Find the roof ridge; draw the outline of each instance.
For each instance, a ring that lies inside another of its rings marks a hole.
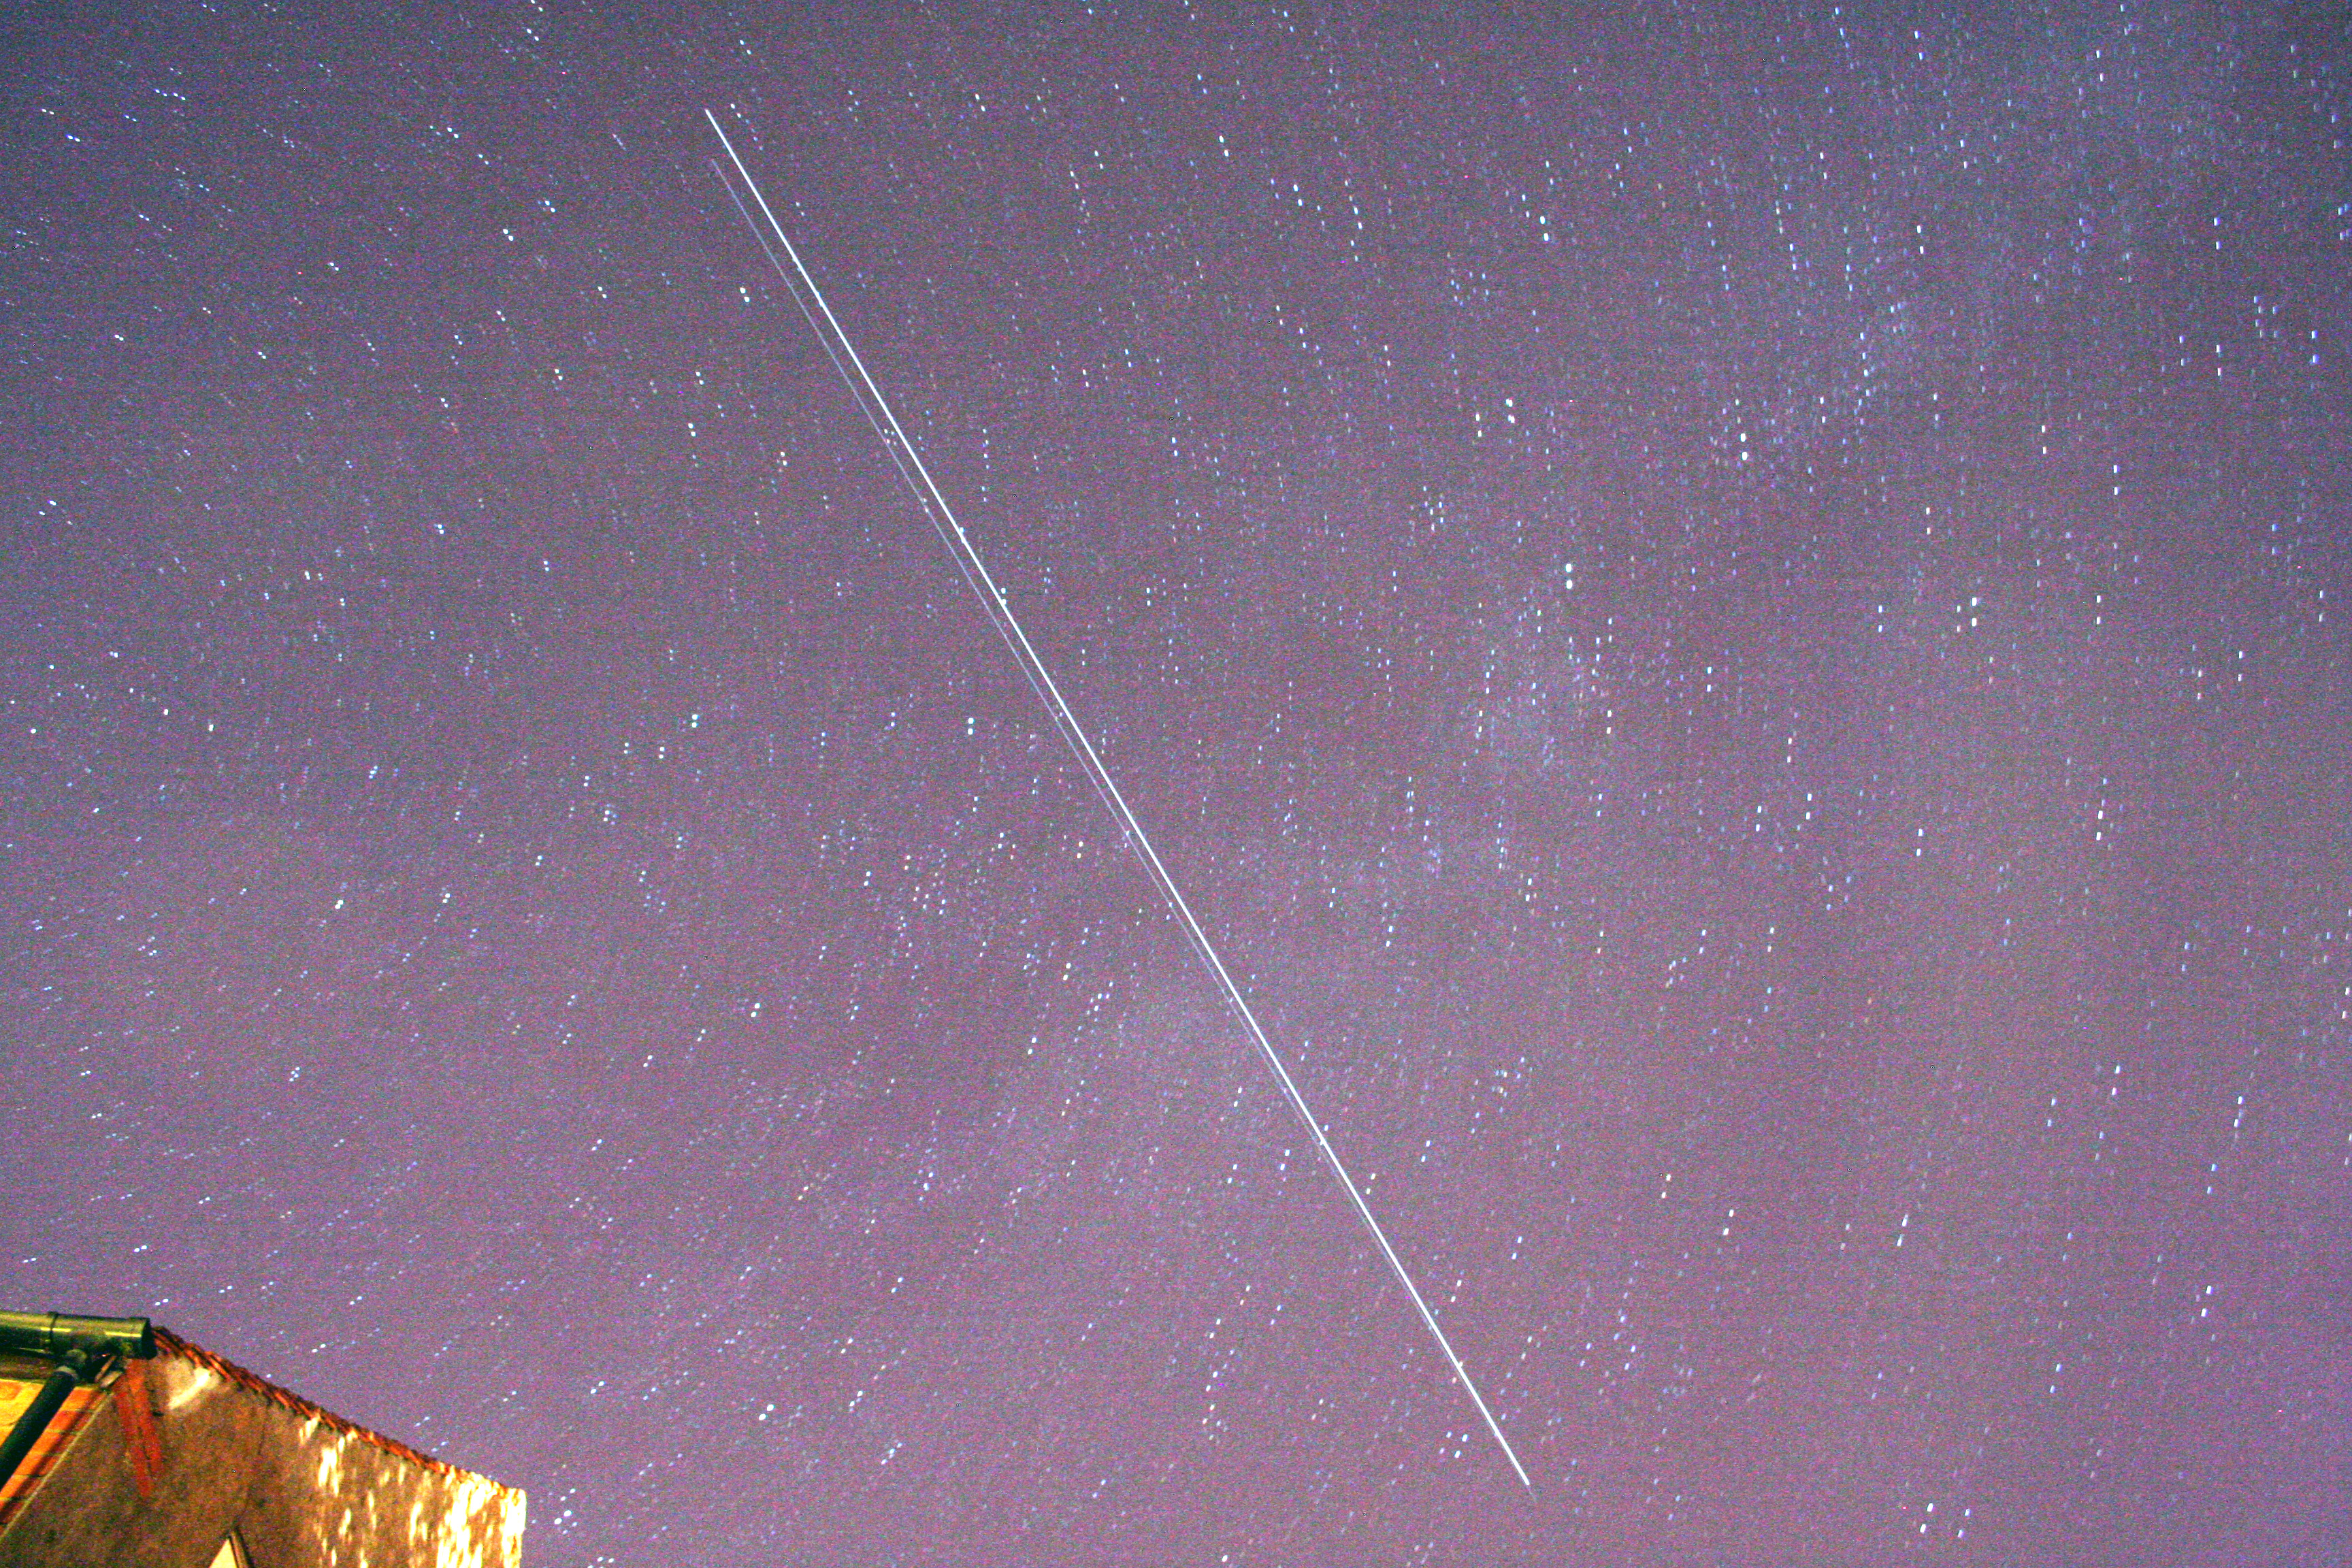
[[[425,1453],[388,1436],[339,1415],[249,1370],[194,1344],[158,1324],[152,1329],[159,1353],[169,1353],[194,1363],[255,1394],[435,1473],[473,1478],[507,1493],[516,1489],[493,1479]]]

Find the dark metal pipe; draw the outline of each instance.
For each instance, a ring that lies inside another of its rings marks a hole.
[[[14,1475],[72,1391],[89,1377],[104,1357],[102,1350],[91,1343],[76,1343],[68,1346],[37,1394],[16,1422],[5,1443],[0,1445],[0,1480]]]
[[[15,1474],[73,1390],[115,1357],[148,1359],[156,1352],[149,1320],[79,1317],[62,1314],[0,1310],[0,1352],[35,1356],[56,1363],[56,1366],[0,1446],[0,1481]]]

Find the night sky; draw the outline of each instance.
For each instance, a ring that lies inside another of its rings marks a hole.
[[[2335,1564],[2352,1548],[2352,50],[2340,11],[2181,5],[1666,6],[1570,22],[1532,5],[1449,21],[1380,5],[540,6],[102,6],[5,23],[0,174],[0,1290],[10,1307],[146,1314],[339,1412],[530,1491],[532,1564]],[[1388,1226],[1534,1478],[1523,1492],[710,173],[709,107],[728,127]]]

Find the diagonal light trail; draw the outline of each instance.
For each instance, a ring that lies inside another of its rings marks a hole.
[[[1523,1487],[1532,1491],[1532,1482],[1502,1428],[1265,1032],[976,549],[744,164],[714,113],[705,115],[767,226],[764,233],[719,164],[712,165],[769,261],[788,289],[929,521],[943,542],[1123,836],[1319,1152],[1361,1222]]]

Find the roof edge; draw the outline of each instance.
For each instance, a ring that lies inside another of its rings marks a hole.
[[[338,1415],[247,1369],[196,1345],[159,1324],[152,1331],[157,1352],[190,1362],[231,1384],[294,1413],[434,1473],[475,1479],[508,1494],[521,1496],[520,1489],[430,1455],[390,1436]]]

